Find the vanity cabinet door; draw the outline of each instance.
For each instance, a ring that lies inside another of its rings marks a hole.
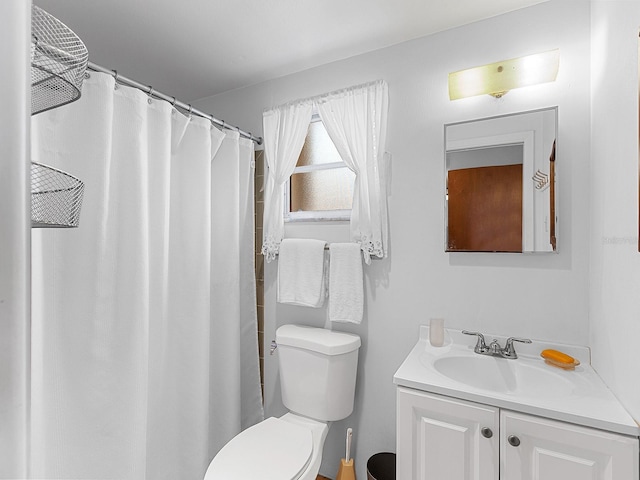
[[[590,428],[503,410],[501,414],[501,455],[500,476],[502,480],[635,480],[639,479],[638,464],[638,439]]]
[[[399,386],[397,397],[397,479],[406,480],[497,480],[499,460],[499,409],[443,396],[429,394]]]

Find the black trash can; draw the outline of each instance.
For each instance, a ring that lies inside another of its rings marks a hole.
[[[381,453],[377,453],[370,457],[367,462],[367,480],[396,480],[396,453],[382,452]]]

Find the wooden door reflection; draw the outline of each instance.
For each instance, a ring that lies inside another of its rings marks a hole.
[[[475,251],[522,252],[522,232],[523,224],[522,201],[522,183],[523,167],[521,163],[512,165],[492,166],[453,170],[448,171],[448,251]]]

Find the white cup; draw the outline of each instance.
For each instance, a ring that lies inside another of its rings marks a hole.
[[[429,336],[430,344],[435,347],[439,347],[443,346],[444,340],[444,318],[431,318],[430,321]]]

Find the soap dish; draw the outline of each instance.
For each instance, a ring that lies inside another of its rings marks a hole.
[[[570,363],[561,362],[551,359],[546,358],[545,360],[544,360],[546,364],[566,370],[574,370],[576,366],[580,365],[580,361],[576,359],[574,359],[574,361]]]

